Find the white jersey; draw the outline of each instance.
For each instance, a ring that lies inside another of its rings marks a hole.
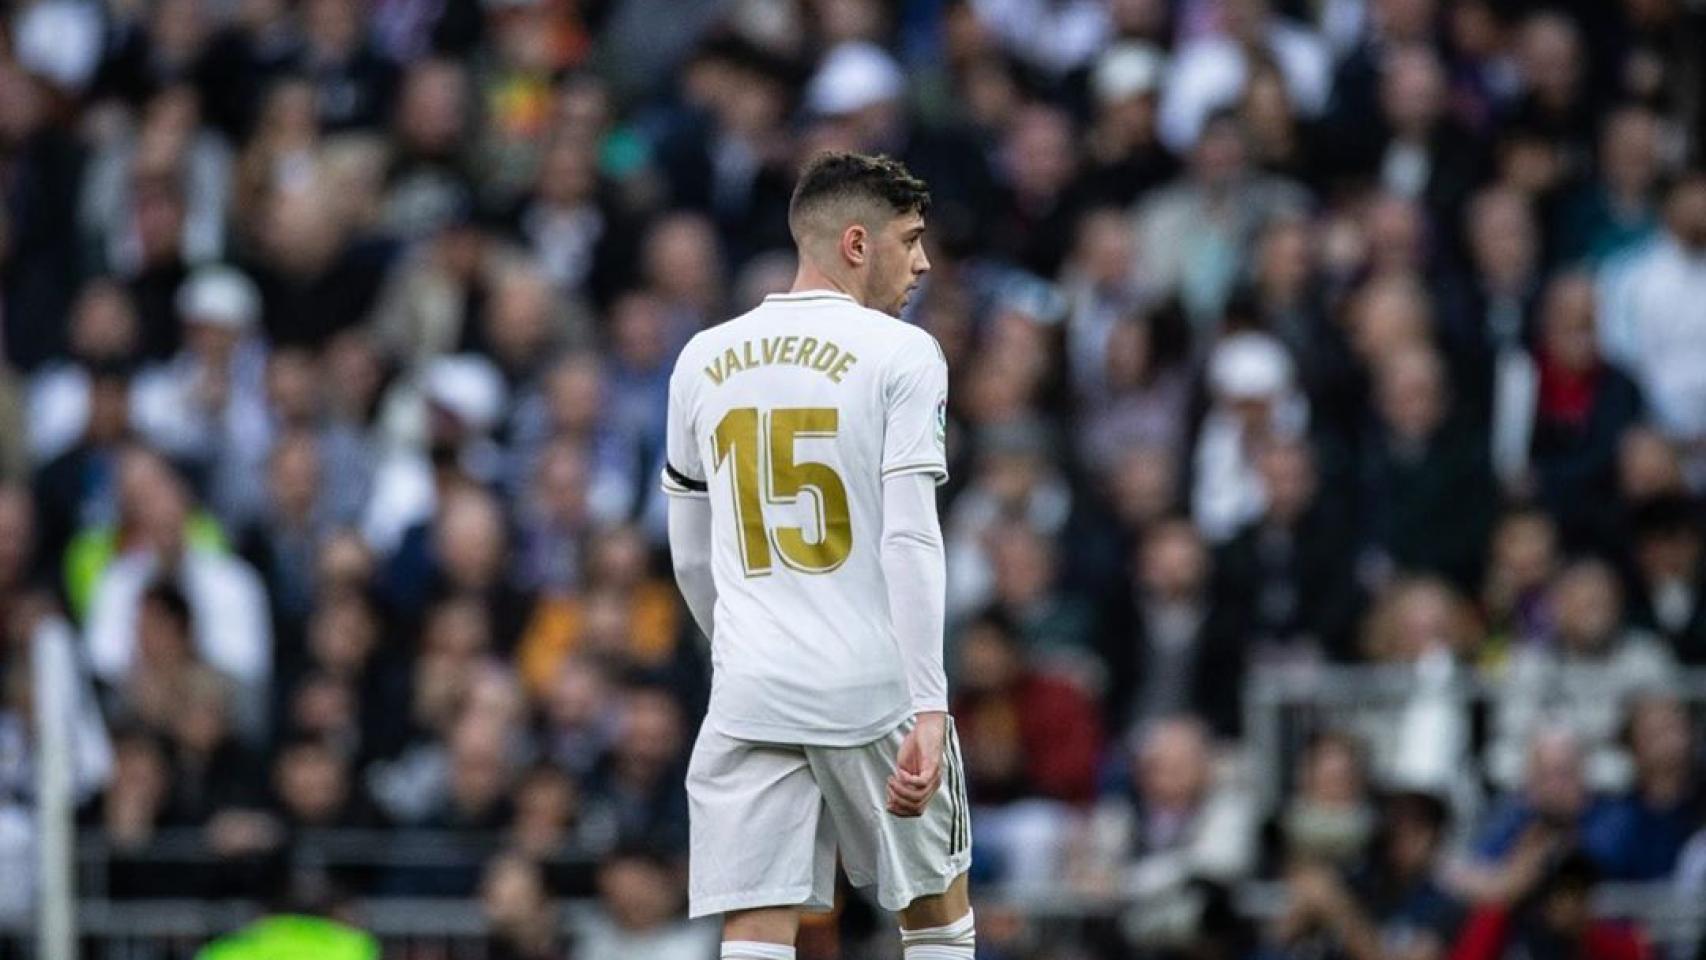
[[[884,478],[922,472],[946,480],[944,441],[947,377],[943,354],[930,334],[828,290],[771,296],[747,314],[702,332],[684,347],[671,377],[664,490],[671,495],[709,497],[712,511],[712,567],[715,589],[712,695],[707,721],[719,732],[737,739],[830,746],[855,746],[881,738],[912,713],[901,655],[891,624],[885,580],[879,561]]]

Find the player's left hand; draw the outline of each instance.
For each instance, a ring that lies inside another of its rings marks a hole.
[[[917,817],[921,815],[940,786],[942,759],[946,742],[946,714],[942,712],[925,712],[916,715],[914,727],[903,740],[897,756],[896,769],[887,782],[887,811],[901,817]]]

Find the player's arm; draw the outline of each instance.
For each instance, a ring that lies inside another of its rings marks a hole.
[[[888,809],[897,816],[920,816],[940,785],[942,758],[946,743],[947,691],[942,652],[945,611],[945,561],[935,498],[935,486],[946,479],[944,437],[947,376],[945,360],[932,341],[928,349],[907,348],[897,355],[885,393],[886,412],[883,464],[883,531],[878,551],[888,595],[891,622],[899,645],[915,721],[900,750],[896,770],[888,785]]]
[[[706,481],[686,399],[679,368],[670,380],[666,432],[666,458],[660,479],[661,488],[668,496],[668,536],[675,579],[692,616],[707,639],[712,637],[716,590],[712,572],[712,514]]]
[[[668,534],[673,568],[676,582],[693,618],[706,638],[712,638],[716,590],[711,567],[711,534],[712,516],[709,500],[673,495],[668,502]]]

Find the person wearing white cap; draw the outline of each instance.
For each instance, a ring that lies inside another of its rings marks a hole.
[[[1095,200],[1129,208],[1145,191],[1169,180],[1177,171],[1177,162],[1159,140],[1157,117],[1159,93],[1167,67],[1166,55],[1152,44],[1133,41],[1112,45],[1097,60],[1089,77],[1094,109],[1085,139],[1084,187]]]
[[[1258,467],[1258,451],[1267,439],[1293,439],[1302,435],[1308,423],[1308,403],[1296,386],[1295,364],[1279,340],[1265,333],[1244,332],[1227,336],[1212,350],[1207,363],[1207,379],[1212,398],[1193,456],[1195,478],[1190,496],[1193,518],[1205,538],[1212,543],[1224,542],[1264,510],[1266,494]]]
[[[444,475],[449,470],[488,481],[494,480],[501,464],[501,453],[489,436],[505,413],[509,394],[497,367],[478,354],[458,354],[433,358],[411,382],[401,384],[386,401],[385,430],[392,438],[392,448],[375,471],[373,491],[361,523],[364,535],[375,550],[388,551],[396,546],[411,528],[430,519],[437,508]]]
[[[260,495],[254,480],[264,463],[271,436],[264,392],[266,350],[255,334],[260,319],[260,296],[253,282],[243,273],[225,265],[200,266],[181,284],[174,301],[183,330],[183,346],[170,361],[142,372],[133,391],[133,424],[149,443],[170,456],[210,471],[210,503],[222,520],[235,526],[249,517]]]

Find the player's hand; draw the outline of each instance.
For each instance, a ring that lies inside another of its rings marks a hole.
[[[898,752],[896,769],[887,782],[887,811],[901,817],[916,817],[921,815],[940,786],[942,761],[946,740],[946,714],[942,712],[924,712],[916,715],[914,727],[906,736]]]

